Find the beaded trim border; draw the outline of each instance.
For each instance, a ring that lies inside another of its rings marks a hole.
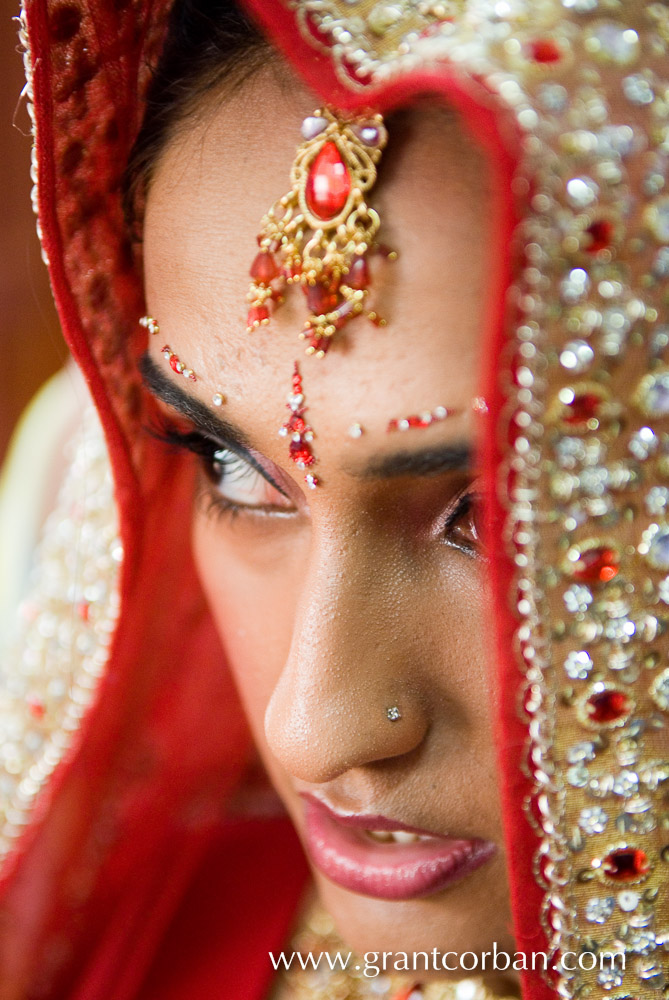
[[[119,609],[117,580],[123,552],[119,541],[112,479],[103,433],[94,410],[86,411],[77,441],[72,443],[72,458],[52,513],[48,517],[36,555],[29,592],[20,609],[20,624],[3,666],[0,690],[0,731],[4,734],[0,747],[0,859],[6,857],[30,820],[38,795],[71,746],[83,718],[95,698],[107,664],[110,643],[115,630]]]

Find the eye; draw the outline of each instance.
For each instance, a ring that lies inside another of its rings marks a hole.
[[[204,470],[213,494],[212,499],[226,507],[238,509],[281,510],[288,511],[294,509],[291,501],[278,490],[250,463],[235,452],[227,449],[220,449],[212,452],[211,457],[203,456]]]
[[[289,498],[272,482],[269,474],[264,474],[254,458],[247,459],[230,448],[221,447],[214,441],[196,430],[185,430],[171,421],[163,420],[159,426],[151,430],[152,436],[171,447],[190,452],[198,457],[202,474],[202,491],[212,513],[222,512],[238,513],[243,511],[264,513],[291,512],[295,509]]]
[[[444,540],[450,545],[470,554],[480,556],[485,555],[483,524],[483,497],[476,491],[469,489],[457,498],[446,518],[443,533]]]

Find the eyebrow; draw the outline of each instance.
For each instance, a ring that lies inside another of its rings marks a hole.
[[[352,475],[362,478],[393,478],[409,475],[425,476],[450,471],[466,471],[471,469],[473,464],[473,449],[467,442],[456,442],[438,446],[434,446],[416,451],[403,451],[373,457],[364,467],[354,468],[349,470]]]
[[[139,360],[139,369],[144,384],[149,391],[158,398],[175,409],[195,424],[202,432],[226,445],[230,445],[235,449],[249,453],[253,448],[247,436],[239,427],[213,414],[205,404],[191,396],[172,381],[172,379],[160,370],[150,355],[146,351]]]
[[[250,454],[253,447],[246,434],[237,426],[214,415],[206,405],[186,392],[158,367],[147,351],[139,360],[139,369],[145,386],[155,396],[178,411],[188,419],[201,431],[217,441],[245,454],[258,467]],[[452,471],[469,471],[473,466],[473,449],[467,442],[456,442],[440,446],[434,446],[416,451],[402,451],[373,457],[363,466],[350,467],[345,471],[357,478],[373,479],[394,478],[409,475],[427,476]],[[258,469],[268,478],[266,470]],[[279,488],[272,478],[271,483]]]

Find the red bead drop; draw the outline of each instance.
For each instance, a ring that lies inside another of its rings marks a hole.
[[[179,358],[174,354],[170,357],[169,362],[170,366],[175,373],[180,374],[181,372],[179,367],[180,363]]]
[[[269,319],[269,311],[267,307],[263,305],[258,305],[250,307],[247,317],[247,327],[251,328]]]
[[[314,216],[325,221],[335,218],[345,206],[351,189],[351,178],[348,170],[335,143],[327,141],[312,163],[306,185],[305,194],[307,206]]]
[[[595,254],[600,252],[610,247],[613,239],[614,228],[612,223],[607,220],[599,220],[592,223],[586,230],[591,240],[585,248],[588,253]]]
[[[584,583],[593,583],[607,582],[614,578],[619,572],[619,552],[607,546],[597,546],[582,552],[572,571],[575,579]]]
[[[273,280],[279,276],[280,271],[274,258],[271,253],[261,251],[256,256],[251,267],[250,272],[251,277],[257,282],[264,285],[269,285]]]
[[[623,692],[612,688],[590,695],[586,703],[586,709],[589,721],[599,724],[606,724],[615,722],[625,717],[631,709],[631,703],[629,697]]]
[[[366,259],[360,256],[356,258],[344,280],[349,287],[355,290],[364,290],[369,286],[370,282],[369,268]]]
[[[646,875],[650,869],[648,857],[643,850],[632,848],[621,848],[611,852],[603,859],[602,867],[608,878],[620,882],[636,881]]]
[[[556,62],[561,59],[561,52],[557,43],[552,38],[544,38],[542,39],[537,39],[531,42],[529,49],[531,57],[535,62],[542,64],[548,64]]]
[[[333,311],[337,308],[338,302],[338,296],[332,285],[321,282],[317,282],[316,284],[304,286],[304,291],[307,299],[307,303],[310,310],[314,315],[322,315]]]
[[[565,404],[568,412],[563,416],[563,422],[573,426],[576,425],[587,424],[588,421],[598,416],[602,402],[602,397],[595,393],[591,392],[576,393],[570,404]]]

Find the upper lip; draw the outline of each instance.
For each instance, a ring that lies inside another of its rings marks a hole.
[[[449,839],[448,835],[417,827],[382,815],[347,812],[340,812],[327,803],[320,797],[308,792],[300,792],[302,797],[315,803],[329,813],[332,818],[342,825],[367,830],[392,832],[401,831],[415,834],[419,836],[431,837],[441,839]]]

